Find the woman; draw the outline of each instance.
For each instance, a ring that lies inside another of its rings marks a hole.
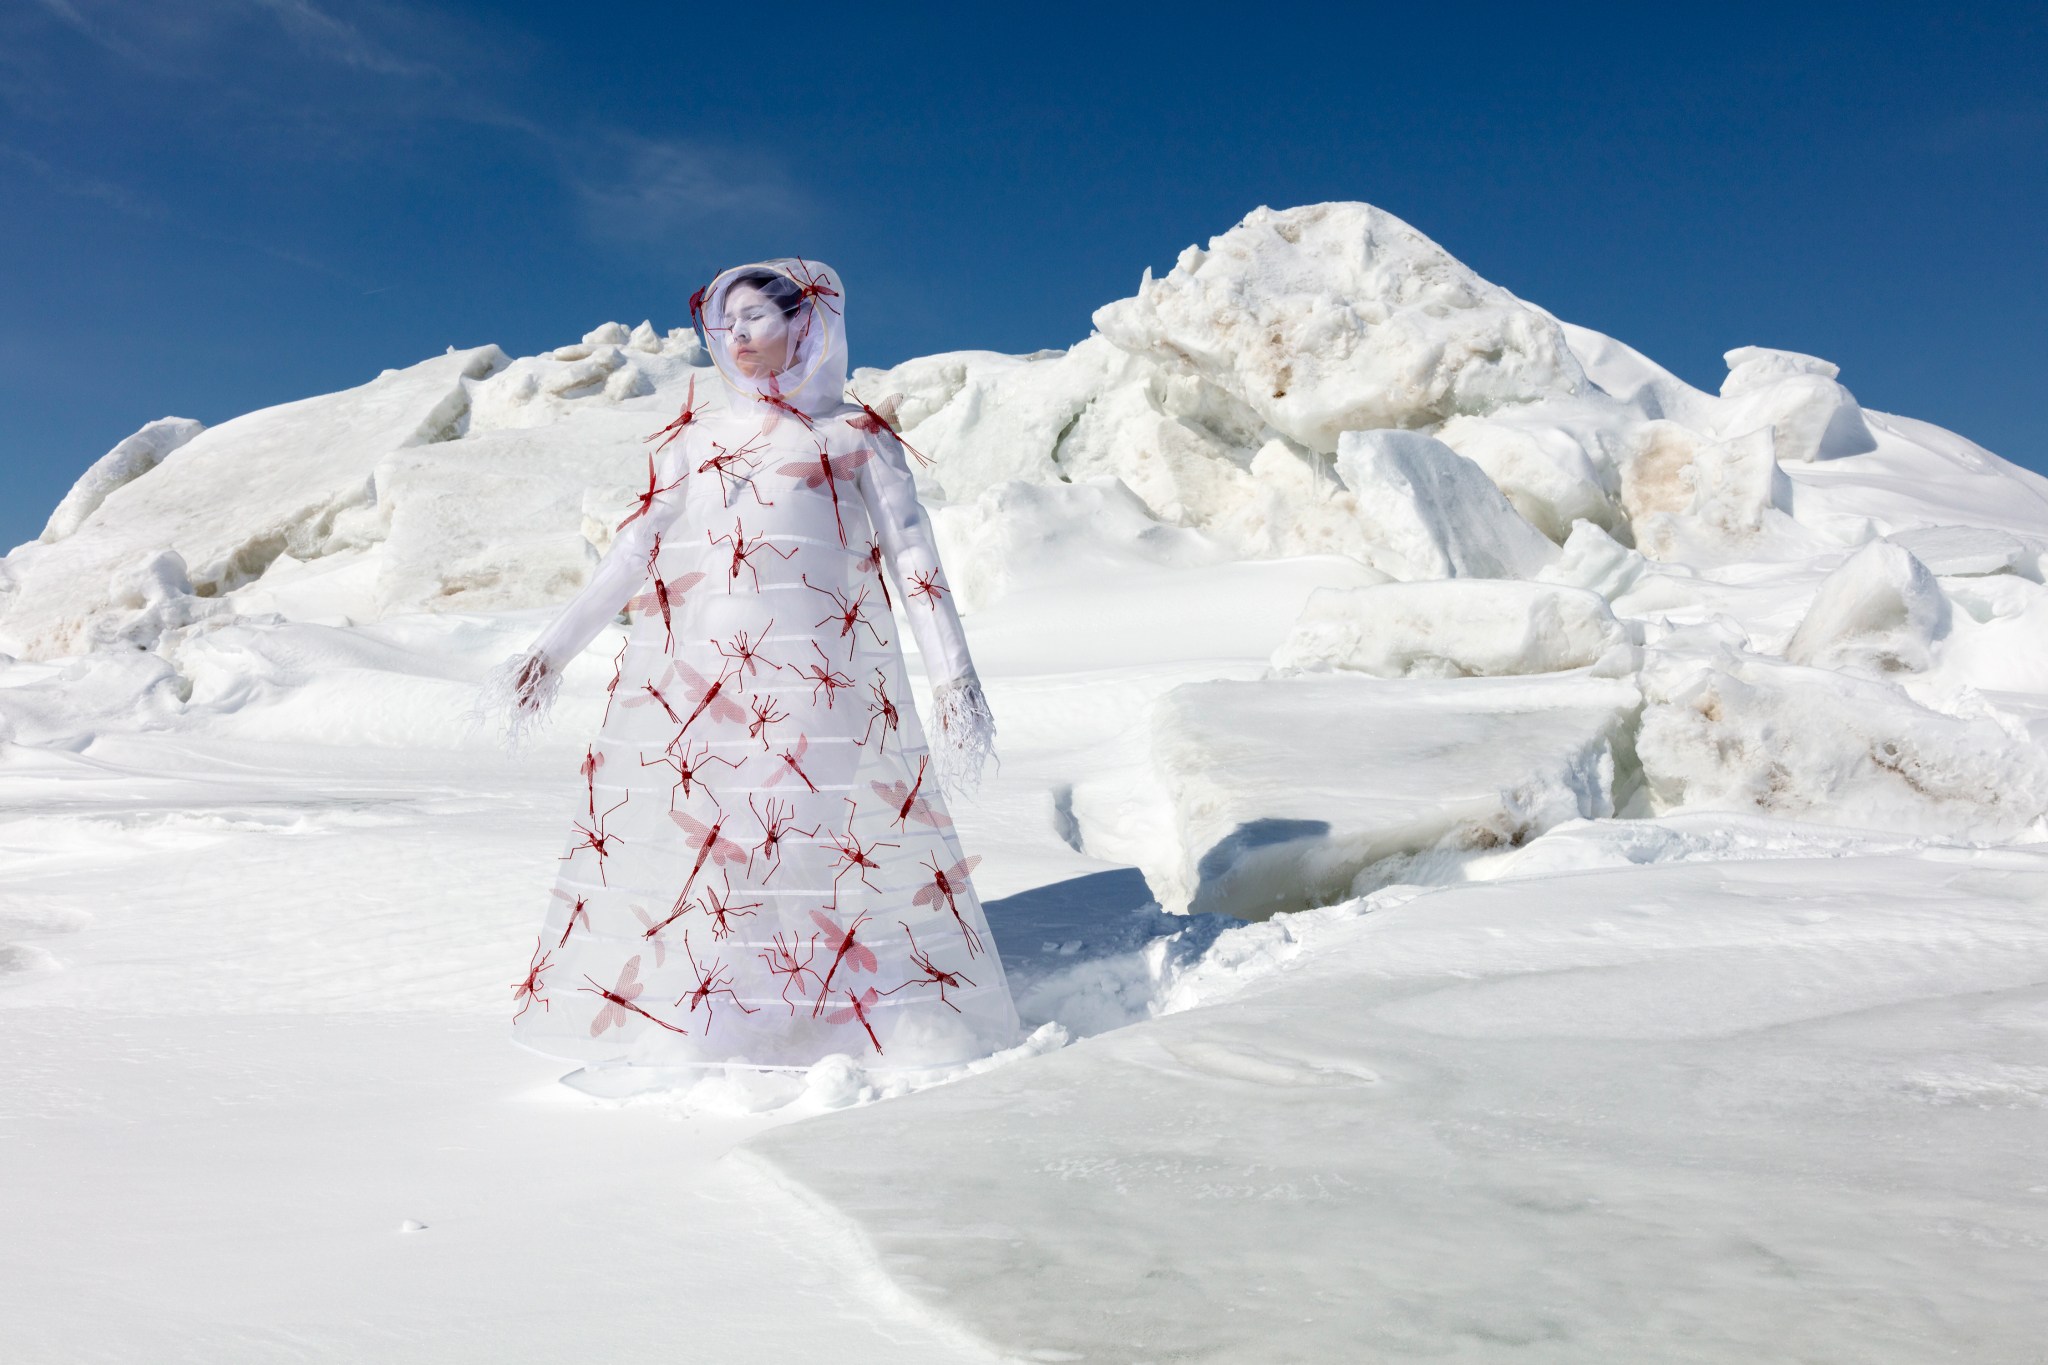
[[[545,922],[517,996],[516,1037],[539,1050],[601,1064],[802,1068],[836,1052],[861,1056],[870,1067],[920,1067],[965,1060],[1011,1044],[1018,1030],[1013,1003],[941,791],[975,783],[994,732],[902,445],[881,415],[845,400],[844,288],[829,267],[786,257],[725,272],[691,301],[726,392],[724,412],[698,411],[692,398],[649,459],[647,482],[589,583],[527,650],[493,675],[518,733],[546,713],[564,668],[624,606],[634,611],[599,731],[583,755],[577,809]],[[929,747],[912,704],[890,604],[905,610],[934,687],[938,744]]]

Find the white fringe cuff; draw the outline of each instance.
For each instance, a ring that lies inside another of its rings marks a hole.
[[[491,670],[479,688],[469,713],[471,734],[486,727],[503,727],[505,753],[515,757],[530,738],[544,728],[561,685],[560,672],[552,667],[545,670],[528,704],[520,705],[516,686],[517,680],[530,661],[539,656],[530,651],[509,658]]]
[[[939,686],[934,692],[932,725],[928,737],[936,775],[943,790],[951,794],[971,794],[979,787],[985,762],[994,755],[995,723],[976,677],[971,674]]]

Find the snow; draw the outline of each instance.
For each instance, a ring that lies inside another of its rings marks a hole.
[[[1494,676],[1555,672],[1607,664],[1611,671],[1630,672],[1630,636],[1598,592],[1550,584],[1459,578],[1433,582],[1398,583],[1348,591],[1321,590],[1311,597],[1289,636],[1272,657],[1276,670],[1295,671],[1337,668],[1386,677],[1426,676],[1449,677]]]
[[[581,1077],[507,1045],[507,1021],[622,633],[615,624],[568,666],[552,728],[515,760],[468,720],[478,682],[587,581],[685,393],[720,403],[694,333],[612,321],[532,357],[480,345],[217,426],[154,422],[91,466],[39,539],[0,559],[0,1129],[0,1317],[12,1360],[601,1360],[673,1339],[708,1357],[804,1360],[2019,1360],[2047,1333],[2048,1193],[2035,1158],[2048,1138],[2048,484],[1951,431],[1860,407],[1829,360],[1738,346],[1719,394],[1694,389],[1635,350],[1521,301],[1378,208],[1261,209],[1096,315],[1094,332],[1063,351],[934,355],[853,376],[868,401],[896,394],[999,732],[1000,769],[956,814],[1025,1030],[976,1063],[893,1076],[840,1056],[796,1077]]]

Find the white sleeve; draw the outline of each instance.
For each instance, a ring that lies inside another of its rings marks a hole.
[[[557,676],[570,661],[579,655],[648,580],[655,540],[675,522],[683,506],[689,460],[687,436],[671,445],[652,475],[655,493],[650,504],[636,501],[632,510],[640,513],[621,526],[587,583],[535,640],[527,653],[542,655]]]
[[[842,423],[839,429],[860,439],[860,447],[874,452],[857,474],[859,486],[931,683],[935,690],[954,680],[973,677],[974,671],[965,636],[941,565],[932,524],[921,503],[901,444],[888,432],[864,433]]]

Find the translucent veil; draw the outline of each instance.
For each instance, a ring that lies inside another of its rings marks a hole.
[[[847,364],[843,286],[837,273],[825,265],[799,257],[784,257],[726,269],[692,299],[692,310],[701,325],[709,352],[727,388],[729,404],[738,411],[738,399],[777,399],[811,416],[828,411],[843,403]],[[794,340],[789,363],[782,371],[753,378],[742,373],[733,355],[733,325],[726,297],[742,281],[756,284],[781,309]]]

